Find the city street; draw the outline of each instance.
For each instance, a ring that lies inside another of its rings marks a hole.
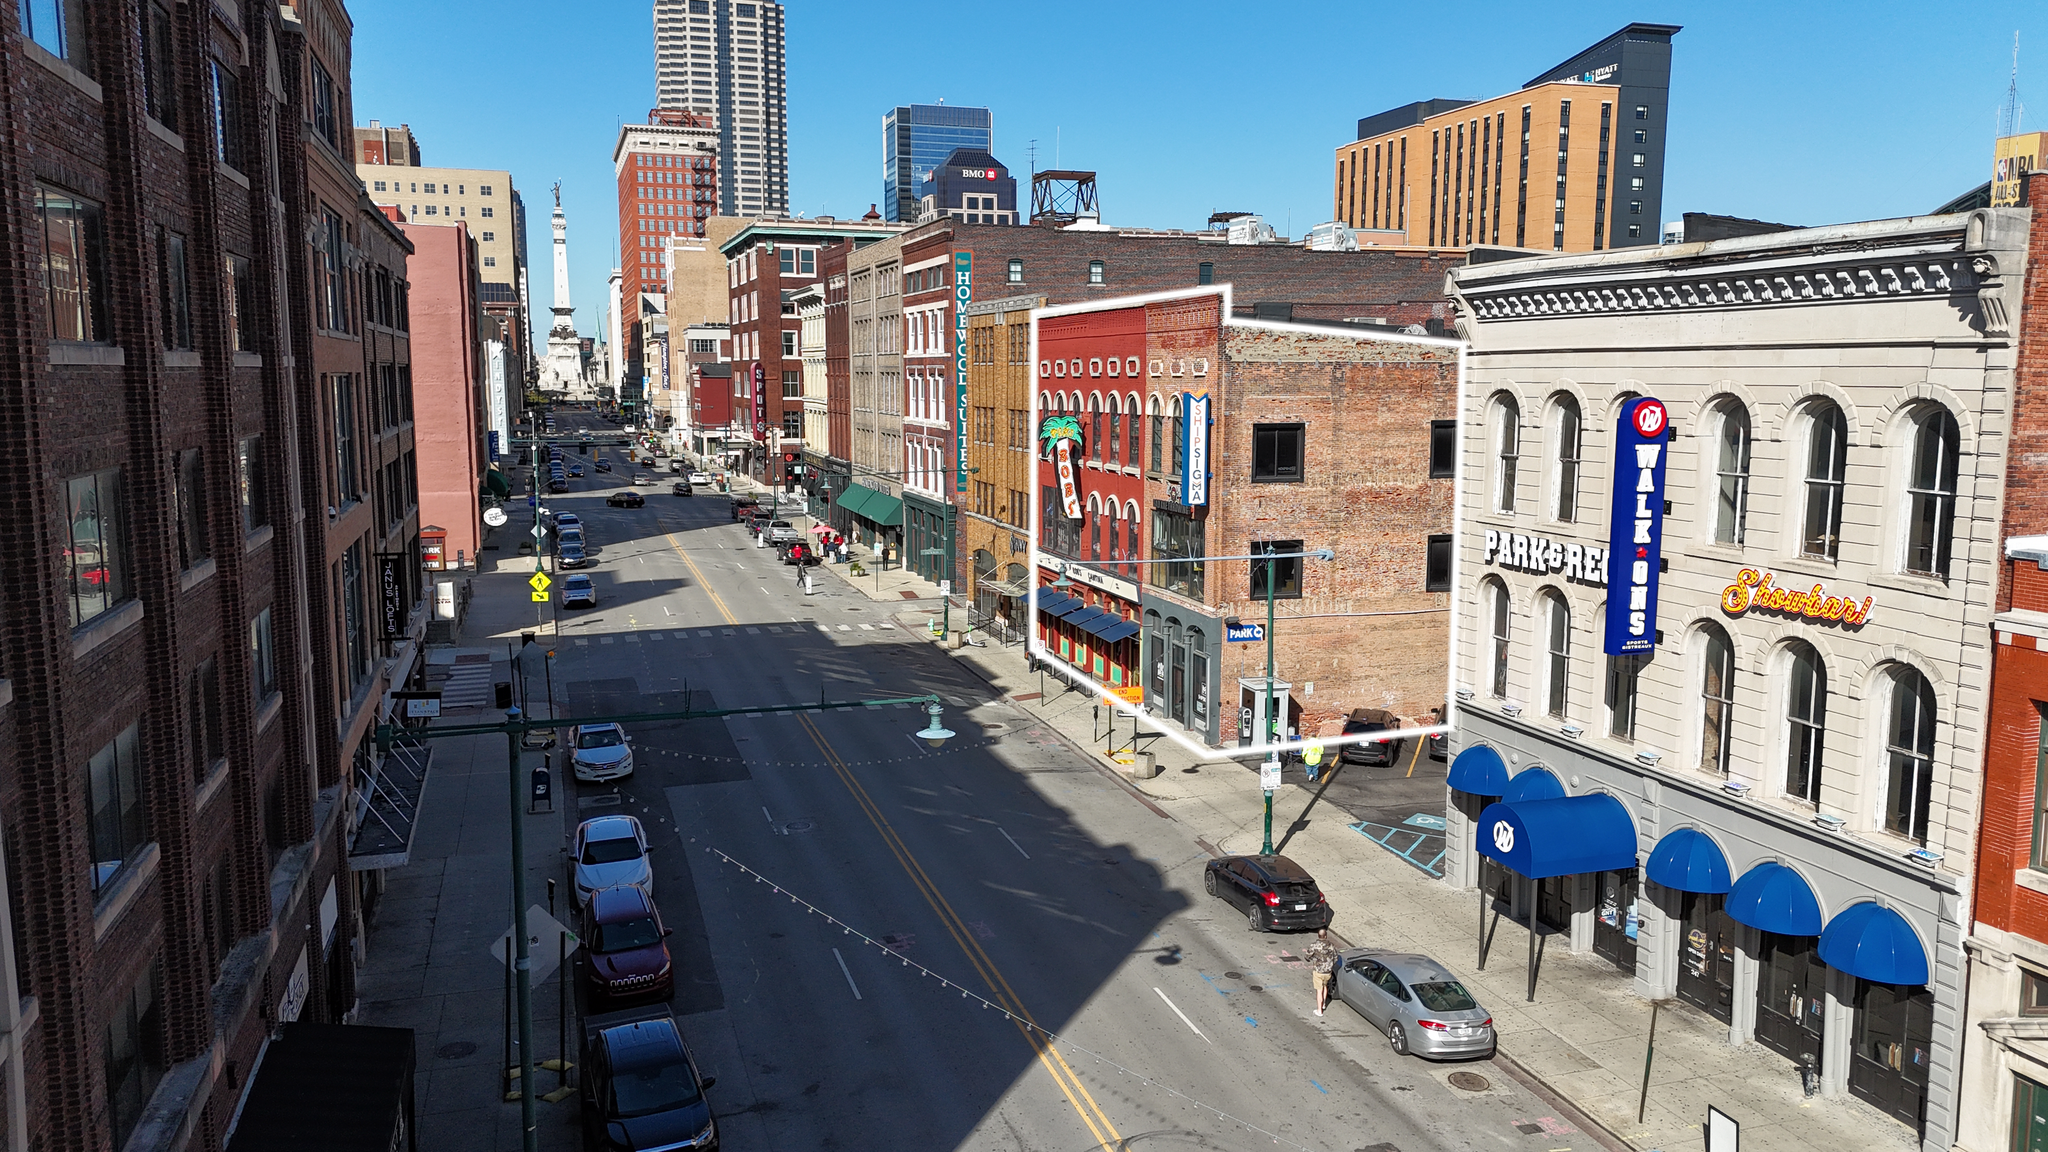
[[[655,890],[679,969],[675,1012],[709,1074],[727,1148],[1066,1148],[1129,1147],[1490,1148],[1531,1134],[1514,1126],[1551,1111],[1484,1062],[1487,1090],[1461,1093],[1445,1083],[1455,1069],[1392,1054],[1383,1038],[1342,1005],[1314,1019],[1300,936],[1249,932],[1240,913],[1201,892],[1207,848],[1011,703],[836,578],[820,576],[814,595],[730,518],[725,496],[673,497],[665,473],[641,510],[605,507],[606,487],[586,479],[547,506],[584,518],[599,606],[561,612],[553,678],[558,703],[579,714],[788,705],[787,713],[632,728],[637,772],[620,786],[563,785],[570,820],[622,811],[639,815],[656,841]],[[936,693],[956,738],[935,753],[912,735],[927,719],[920,707],[820,710],[816,703]],[[569,435],[592,418],[568,414],[559,431]],[[623,467],[596,480],[624,483],[633,470]],[[1056,1037],[1005,1020],[1005,1010]]]

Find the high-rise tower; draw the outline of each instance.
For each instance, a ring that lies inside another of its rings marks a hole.
[[[951,106],[942,104],[908,104],[893,108],[883,116],[884,183],[882,209],[885,219],[894,222],[915,222],[918,218],[918,200],[930,191],[927,186],[935,169],[957,148],[967,148],[985,153],[994,151],[992,111],[984,107]]]
[[[711,117],[719,133],[719,215],[780,215],[788,211],[787,105],[783,7],[778,3],[731,0],[655,0],[654,14],[657,60],[657,108],[689,110]]]
[[[554,276],[552,311],[554,320],[548,336],[547,358],[541,372],[540,389],[545,392],[581,393],[583,381],[581,342],[574,327],[566,249],[566,222],[560,201],[560,193],[558,184],[554,188],[555,202],[552,217]]]

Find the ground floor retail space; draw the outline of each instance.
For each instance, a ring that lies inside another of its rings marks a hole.
[[[1011,526],[963,513],[955,523],[956,545],[967,557],[967,594],[975,626],[1010,642],[1025,636],[1031,579],[1027,563],[1030,542]]]
[[[851,471],[849,462],[808,450],[804,454],[801,488],[807,498],[808,512],[812,519],[829,524],[837,532],[851,537],[852,519],[849,512],[836,504],[836,495],[845,492],[851,483]]]
[[[1528,965],[1530,998],[1546,999],[1540,957],[1562,950],[1602,958],[1633,993],[1712,1020],[1733,1045],[1754,1045],[1783,1057],[1788,1076],[1810,1075],[1820,1097],[1855,1096],[1918,1133],[1924,1148],[1947,1148],[1954,1137],[1961,1034],[1960,878],[1916,866],[1882,846],[1818,828],[1795,812],[1731,795],[1711,781],[1660,772],[1468,707],[1460,712],[1448,782],[1446,879],[1475,893],[1474,937],[1491,943],[1487,964]]]
[[[903,556],[904,506],[901,497],[857,481],[851,481],[834,498],[834,506],[846,515],[846,527],[842,530],[849,540],[874,552],[885,566],[900,564]]]
[[[950,566],[954,556],[952,507],[930,496],[908,490],[904,493],[902,518],[904,567],[934,584],[953,579]]]
[[[1062,571],[1041,565],[1041,585],[1036,594],[1038,638],[1050,655],[1133,702],[1140,698],[1141,630],[1138,620],[1142,605],[1135,599],[1136,585],[1105,579],[1091,569],[1069,563]],[[1073,578],[1085,575],[1100,584],[1125,585],[1121,589],[1095,586]]]

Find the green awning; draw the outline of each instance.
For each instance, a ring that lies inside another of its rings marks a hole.
[[[485,477],[485,493],[508,499],[512,494],[512,487],[502,472],[495,468],[487,469]]]
[[[883,527],[900,526],[903,520],[901,499],[865,485],[853,483],[834,501],[838,506],[846,508],[854,515]]]

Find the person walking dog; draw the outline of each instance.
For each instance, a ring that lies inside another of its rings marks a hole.
[[[1338,949],[1328,940],[1327,929],[1318,929],[1316,941],[1305,950],[1304,957],[1311,969],[1315,1005],[1314,1015],[1322,1016],[1331,995],[1332,983],[1339,961]]]

